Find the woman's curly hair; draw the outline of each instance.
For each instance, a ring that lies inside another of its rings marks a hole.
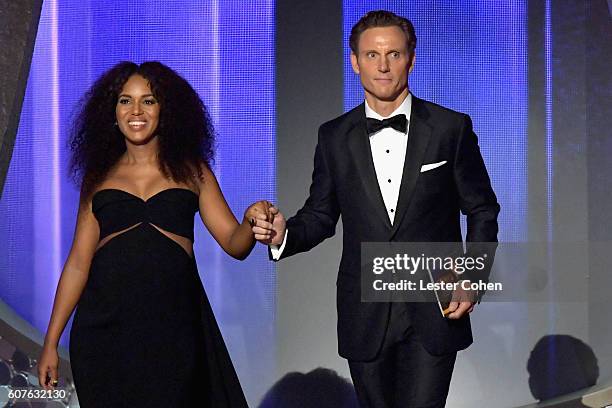
[[[187,81],[170,68],[159,62],[151,61],[138,65],[132,62],[121,62],[107,71],[99,78],[82,98],[71,131],[69,145],[72,152],[70,171],[74,181],[81,186],[83,197],[88,197],[94,190],[96,186],[103,182],[108,173],[126,150],[125,138],[116,124],[116,104],[123,87],[131,75],[137,74],[148,80],[153,94],[161,106],[158,126],[155,133],[159,141],[158,159],[161,173],[179,183],[190,183],[195,177],[202,178],[202,164],[208,168],[213,160],[215,134],[209,114],[198,94]]]

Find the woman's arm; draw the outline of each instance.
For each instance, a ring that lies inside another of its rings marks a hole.
[[[204,224],[215,239],[227,254],[235,258],[241,260],[245,259],[250,253],[256,241],[250,224],[251,219],[261,220],[262,223],[270,218],[269,211],[270,204],[262,200],[252,205],[246,210],[240,225],[229,207],[221,191],[215,176],[210,169],[202,165],[202,178],[199,184],[200,191],[199,198],[199,205],[200,215]]]
[[[56,349],[63,330],[79,299],[87,281],[91,262],[99,237],[99,227],[91,209],[91,201],[83,201],[81,198],[79,207],[73,243],[68,257],[66,261],[57,287],[51,316],[44,342],[42,355],[39,361],[39,380],[44,387],[47,374],[53,380],[58,378],[57,373]]]

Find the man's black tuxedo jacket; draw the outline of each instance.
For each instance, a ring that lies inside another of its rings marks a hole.
[[[461,242],[460,211],[467,216],[467,242],[497,242],[499,208],[468,116],[413,97],[405,162],[394,223],[390,223],[376,177],[366,126],[365,108],[364,104],[320,126],[309,196],[302,209],[287,221],[288,236],[281,258],[309,250],[333,234],[340,214],[343,220],[343,251],[337,279],[337,298],[339,355],[350,360],[366,361],[374,358],[381,346],[389,319],[390,303],[360,302],[360,248],[362,242]],[[413,327],[427,350],[434,355],[462,350],[472,343],[469,315],[457,320],[444,319],[435,303],[410,303]],[[447,164],[420,174],[422,164],[447,161]]]

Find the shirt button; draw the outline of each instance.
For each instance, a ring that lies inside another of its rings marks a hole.
[[[390,149],[389,151],[387,148],[386,153],[390,153]]]
[[[391,179],[388,179],[388,183],[391,183]]]
[[[390,212],[393,213],[394,211],[394,209],[390,209]]]

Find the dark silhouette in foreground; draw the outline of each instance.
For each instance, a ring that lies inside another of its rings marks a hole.
[[[541,338],[531,352],[527,365],[527,369],[529,373],[529,385],[533,397],[540,401],[551,399],[595,385],[599,374],[597,359],[591,347],[575,337],[567,335],[549,335]]]
[[[334,371],[329,369],[318,368],[306,374],[297,372],[288,373],[275,384],[266,394],[258,408],[359,408],[353,385]]]

